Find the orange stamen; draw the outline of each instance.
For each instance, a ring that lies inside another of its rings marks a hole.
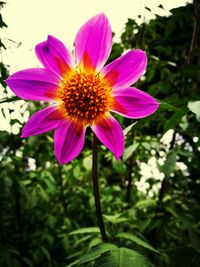
[[[77,121],[81,122],[85,125],[91,124],[100,119],[104,117],[109,110],[112,105],[113,99],[111,95],[111,88],[105,80],[101,78],[99,74],[74,71],[71,75],[67,75],[62,82],[57,97],[61,104],[61,108],[65,113],[68,119]]]

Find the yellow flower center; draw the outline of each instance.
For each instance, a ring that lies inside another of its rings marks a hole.
[[[59,92],[58,98],[61,102],[61,106],[64,111],[68,119],[82,121],[85,125],[90,124],[90,125],[95,121],[105,116],[105,115],[109,110],[112,102],[111,89],[103,78],[101,78],[99,74],[89,73],[82,73],[77,71],[72,74],[62,81]]]

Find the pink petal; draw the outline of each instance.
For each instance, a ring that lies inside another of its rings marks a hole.
[[[57,159],[60,164],[68,163],[76,157],[78,156],[82,149],[84,144],[85,134],[85,127],[81,124],[77,122],[73,121],[69,121],[65,120],[55,131],[54,138],[54,149],[56,156]]]
[[[25,138],[25,137],[37,135],[44,133],[56,128],[58,125],[64,118],[63,114],[54,106],[50,106],[35,113],[30,117],[28,121],[23,128],[21,137]]]
[[[71,64],[71,57],[69,51],[61,41],[54,37],[49,35],[47,41],[45,41],[39,44],[35,47],[35,51],[37,56],[39,60],[43,65],[44,67],[56,72],[57,73],[61,75],[61,76],[68,71],[69,71]]]
[[[123,152],[124,148],[124,137],[122,129],[118,122],[115,118],[110,115],[109,116],[100,120],[96,123],[91,126],[92,129],[95,134],[104,145],[113,152],[117,160],[120,158]]]
[[[136,82],[143,74],[145,70],[147,63],[147,57],[145,52],[141,50],[137,49],[138,50],[130,51],[128,52],[117,59],[103,68],[101,72],[105,75],[105,79],[107,79],[108,83],[115,88],[124,88],[129,86]]]
[[[83,25],[77,34],[75,41],[75,52],[77,65],[82,64],[86,69],[90,69],[90,68],[98,70],[105,64],[110,54],[112,46],[112,31],[108,20],[106,16],[102,13],[92,18]]]
[[[157,110],[159,104],[153,97],[146,93],[141,91],[141,90],[131,87],[125,89],[115,90],[113,93],[114,97],[114,101],[112,109],[112,111],[119,113],[119,114],[128,118],[132,118],[136,119],[141,118],[148,116]]]
[[[60,80],[59,76],[58,76],[53,72],[47,69],[33,68],[31,69],[26,69],[15,73],[10,76],[9,77],[5,82],[16,95],[21,98],[27,100],[50,101],[55,97],[56,93]]]

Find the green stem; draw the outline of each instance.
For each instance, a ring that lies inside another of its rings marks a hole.
[[[108,240],[105,229],[103,221],[101,206],[100,200],[99,189],[98,181],[97,162],[98,142],[98,140],[94,134],[93,136],[93,152],[92,171],[93,188],[94,200],[95,198],[96,215],[98,223],[98,227],[99,226],[102,239],[102,241],[107,242]]]

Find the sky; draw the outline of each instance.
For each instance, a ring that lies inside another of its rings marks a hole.
[[[135,19],[140,14],[142,20],[152,18],[154,13],[161,15],[169,15],[169,9],[186,4],[186,0],[169,0],[165,1],[151,0],[55,0],[7,0],[6,4],[2,10],[2,16],[8,27],[2,31],[2,40],[8,50],[2,52],[2,59],[4,63],[9,65],[11,72],[25,68],[40,66],[34,54],[34,48],[37,43],[46,40],[48,34],[53,35],[62,40],[72,51],[74,37],[81,25],[91,17],[103,11],[108,16],[113,30],[116,34],[115,40],[119,40],[120,35],[126,22],[128,17]],[[152,14],[143,7],[146,6],[152,9]],[[158,7],[160,3],[164,6],[165,11]]]

